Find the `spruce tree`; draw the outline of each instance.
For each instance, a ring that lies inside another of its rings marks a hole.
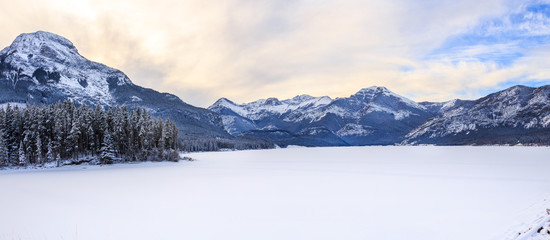
[[[58,152],[55,158],[56,162],[56,166],[59,167],[61,166],[61,157],[59,153]]]
[[[46,161],[49,162],[53,162],[55,160],[55,156],[53,150],[52,142],[50,141],[47,146]]]
[[[27,161],[25,154],[23,142],[21,141],[19,146],[18,155],[18,161],[19,165],[26,165]]]
[[[114,162],[115,158],[115,153],[113,145],[113,140],[111,135],[109,131],[106,131],[104,135],[103,144],[101,150],[101,162],[104,164],[110,164]]]
[[[88,148],[93,154],[95,151],[96,147],[95,132],[92,125],[89,125],[87,130],[88,144]]]
[[[38,164],[42,164],[42,142],[39,134],[37,134],[36,139],[36,153],[35,151],[36,159],[36,163]]]
[[[17,120],[18,116],[17,109],[13,109],[9,103],[6,108],[5,134],[6,138],[5,138],[7,150],[7,159],[8,163],[17,164],[18,160],[18,151],[17,153],[19,142],[19,138],[17,130],[18,128]]]
[[[8,161],[8,150],[6,144],[6,142],[4,136],[4,130],[2,129],[0,129],[0,165],[7,165]]]
[[[78,158],[78,150],[79,150],[78,146],[78,142],[80,138],[81,132],[79,126],[82,124],[75,119],[72,123],[71,129],[68,135],[66,143],[65,142],[67,152],[73,156],[74,157]]]

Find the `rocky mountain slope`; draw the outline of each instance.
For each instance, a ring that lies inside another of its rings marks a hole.
[[[221,119],[219,115],[208,110],[191,106],[172,94],[162,93],[135,85],[130,80],[123,72],[89,60],[80,55],[74,45],[68,40],[62,37],[51,33],[39,31],[34,33],[22,34],[17,37],[10,46],[3,49],[0,53],[0,103],[50,104],[65,99],[70,99],[79,104],[111,106],[117,105],[146,108],[155,116],[172,119],[180,129],[180,137],[185,138],[200,138],[231,137],[223,128]]]
[[[550,144],[550,86],[545,86],[538,88],[534,88],[523,86],[515,86],[508,89],[494,93],[474,101],[458,101],[448,105],[443,111],[408,133],[404,142],[410,144],[443,144],[447,145],[476,144]]]
[[[372,87],[363,89],[347,98],[313,97],[305,95],[282,101],[272,98],[257,101],[246,104],[235,104],[224,97],[208,108],[213,111],[221,114],[225,128],[233,135],[252,136],[265,138],[281,145],[295,144],[309,146],[344,145],[430,144],[445,145],[480,144],[537,144],[550,145],[550,86],[535,88],[516,86],[473,101],[455,99],[447,102],[426,102],[418,103],[394,93],[383,87]]]

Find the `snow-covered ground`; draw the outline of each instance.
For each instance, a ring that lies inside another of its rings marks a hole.
[[[376,239],[469,240],[516,239],[518,233],[543,226],[549,219],[545,209],[550,208],[550,148],[534,147],[350,147],[346,148],[297,148],[251,151],[202,153],[185,154],[197,160],[192,162],[127,164],[110,166],[75,166],[56,169],[0,171],[0,239],[255,239]],[[550,239],[548,235],[536,234],[523,239]]]

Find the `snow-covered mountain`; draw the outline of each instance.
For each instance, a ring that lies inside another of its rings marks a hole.
[[[396,94],[383,87],[371,87],[363,89],[347,98],[338,98],[324,108],[324,112],[320,114],[314,119],[321,124],[332,122],[330,129],[347,142],[353,145],[386,144],[393,144],[401,141],[402,137],[411,130],[428,119],[432,114],[429,109],[411,100]]]
[[[264,99],[245,104],[236,104],[227,99],[223,98],[214,103],[209,109],[222,115],[223,122],[227,131],[234,135],[250,135],[267,138],[281,145],[293,144],[306,145],[318,145],[319,141],[323,140],[325,145],[358,145],[381,144],[392,144],[400,142],[404,135],[433,115],[429,108],[394,93],[383,87],[371,87],[363,89],[347,98],[312,97],[307,95],[302,95],[289,99],[280,101],[275,98]]]
[[[222,98],[208,108],[215,112],[222,114],[223,122],[226,129],[230,134],[237,134],[251,130],[269,130],[278,129],[278,125],[285,124],[285,122],[292,122],[288,119],[295,119],[296,115],[286,116],[290,113],[314,112],[321,107],[331,103],[332,99],[328,97],[314,97],[307,95],[301,95],[293,98],[281,101],[275,98],[262,99],[246,104],[236,104],[226,98]]]
[[[535,88],[523,86],[516,86],[494,93],[474,101],[453,101],[446,104],[442,107],[439,114],[416,128],[407,135],[404,143],[413,144],[425,143],[432,144],[521,144],[525,143],[534,144],[550,144],[550,86]]]
[[[342,145],[405,144],[426,144],[449,145],[476,144],[550,144],[550,86],[535,88],[516,86],[473,101],[457,99],[445,102],[424,102],[418,103],[394,93],[383,87],[373,87],[362,89],[351,97],[332,99],[325,97],[317,98],[305,95],[282,101],[272,98],[257,101],[246,104],[236,104],[224,98],[217,101],[209,109],[222,115],[224,126],[228,132],[234,135],[254,136],[268,139],[280,145],[293,144],[311,146]]]
[[[263,99],[245,104],[237,104],[225,98],[221,98],[212,105],[208,109],[220,114],[226,131],[235,136],[242,136],[267,139],[280,145],[331,146],[349,145],[324,126],[319,127],[304,125],[300,114],[315,114],[319,109],[334,101],[328,97],[314,97],[307,95],[300,95],[290,99],[280,101],[275,98]]]
[[[208,110],[191,106],[172,94],[162,93],[135,85],[123,72],[89,60],[80,55],[74,45],[67,39],[49,32],[38,31],[34,33],[20,34],[11,45],[0,51],[0,103],[50,104],[65,99],[72,99],[75,103],[92,105],[99,104],[105,106],[122,105],[132,107],[140,107],[148,109],[153,115],[171,118],[178,126],[183,136],[229,137],[223,128],[220,116]]]

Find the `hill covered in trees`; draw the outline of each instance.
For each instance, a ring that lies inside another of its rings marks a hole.
[[[72,162],[90,161],[94,163],[105,164],[116,162],[143,161],[178,160],[178,130],[176,126],[171,120],[155,119],[146,110],[139,108],[133,110],[118,107],[106,109],[98,105],[94,108],[85,105],[77,106],[72,102],[68,100],[53,105],[41,106],[13,107],[9,105],[4,108],[0,108],[0,166],[12,166],[41,165],[52,163],[59,165],[65,160]]]

